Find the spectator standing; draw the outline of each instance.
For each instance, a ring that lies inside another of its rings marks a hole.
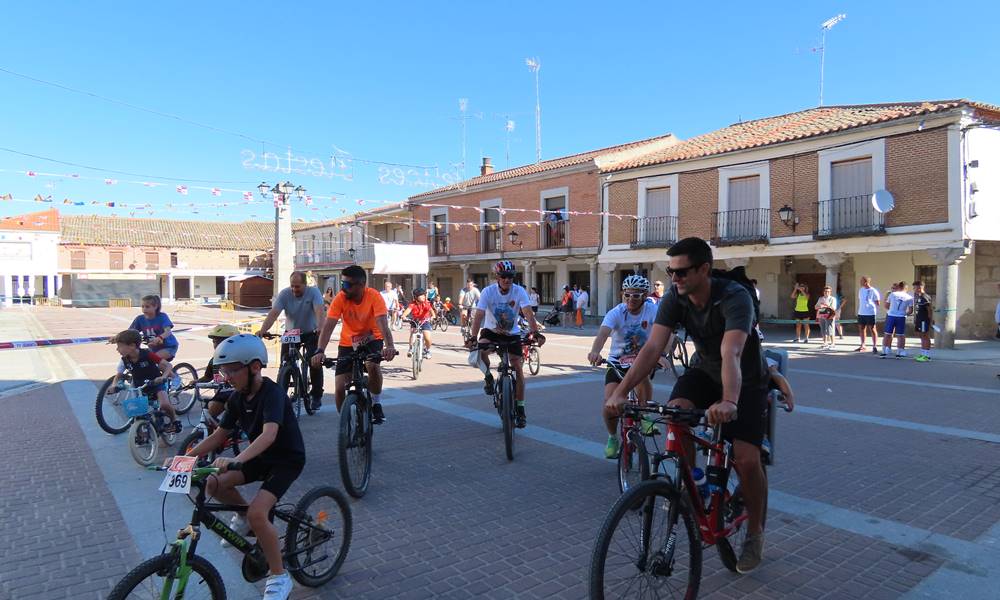
[[[334,292],[332,287],[327,287],[324,294],[324,305],[326,311],[335,296]]]
[[[837,309],[837,300],[832,294],[832,289],[827,285],[823,290],[823,295],[819,297],[815,305],[817,322],[818,322],[822,338],[820,350],[832,349],[834,344],[834,321]]]
[[[895,355],[897,359],[908,356],[905,350],[905,333],[906,317],[913,312],[913,298],[906,290],[906,282],[899,282],[892,285],[892,291],[885,300],[885,306],[887,313],[881,358],[887,358],[893,335],[897,338],[897,349]]]
[[[859,305],[857,311],[857,316],[860,344],[854,351],[863,353],[866,349],[866,333],[870,332],[872,341],[872,354],[878,354],[878,335],[876,321],[878,307],[881,301],[881,296],[879,290],[873,287],[871,278],[863,275],[860,280],[861,287],[858,292]]]
[[[561,324],[564,327],[569,327],[575,305],[574,293],[568,284],[564,288],[562,297],[560,302]]]
[[[753,285],[754,289],[758,302],[759,303],[761,299],[761,293],[758,286],[758,282],[756,279],[752,279],[750,280]]]
[[[918,362],[926,362],[930,361],[930,350],[931,346],[930,337],[930,330],[934,325],[932,300],[930,296],[925,293],[923,281],[913,281],[914,323],[914,328],[921,341],[921,354],[914,359]]]
[[[647,297],[656,305],[663,296],[664,292],[664,285],[662,281],[655,281],[654,284],[652,293]]]
[[[810,325],[812,318],[812,312],[810,311],[809,294],[808,286],[804,283],[796,282],[790,297],[794,302],[794,316],[795,322],[796,342],[808,343],[810,334]],[[804,338],[801,334],[804,328]]]
[[[589,293],[587,287],[583,286],[576,297],[576,325],[578,329],[583,329],[583,314],[589,307]]]
[[[834,322],[834,329],[839,339],[843,339],[843,335],[842,314],[846,301],[841,289],[838,287],[836,298],[837,303],[836,310],[836,314]]]
[[[540,295],[537,287],[531,287],[530,290],[529,297],[530,303],[532,307],[533,312],[537,314],[540,304]]]

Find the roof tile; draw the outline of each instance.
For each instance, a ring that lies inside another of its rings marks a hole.
[[[124,218],[112,216],[66,216],[61,218],[61,243],[66,244],[213,249],[269,251],[274,245],[274,223],[251,221],[238,223],[157,219]]]

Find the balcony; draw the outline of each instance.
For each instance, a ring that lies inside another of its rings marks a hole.
[[[719,212],[713,213],[712,234],[712,244],[718,246],[752,244],[766,242],[769,238],[770,210],[761,208]]]
[[[294,258],[295,266],[305,268],[327,266],[347,266],[351,264],[374,263],[374,245],[366,244],[353,249],[353,256],[350,248],[322,251],[297,253]]]
[[[498,224],[497,229],[490,229],[488,226],[482,230],[480,237],[480,246],[479,251],[482,253],[496,253],[501,252],[501,239],[502,231]]]
[[[544,249],[565,248],[568,246],[567,234],[568,230],[568,221],[564,220],[552,221],[547,220],[539,227],[539,247]]]
[[[821,239],[885,233],[884,214],[877,212],[871,202],[871,195],[861,195],[820,201],[816,203],[816,237]]]
[[[631,241],[631,248],[664,248],[673,245],[677,240],[678,219],[674,216],[657,216],[640,218],[633,221],[633,227]]]
[[[431,256],[446,256],[449,254],[448,235],[443,233],[437,233],[432,235],[430,241],[430,248]]]

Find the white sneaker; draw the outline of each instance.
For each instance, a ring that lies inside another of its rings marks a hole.
[[[292,590],[293,584],[289,574],[286,572],[280,575],[272,575],[266,580],[265,589],[263,596],[264,600],[286,600],[289,596]]]
[[[909,355],[905,350],[901,350],[896,354],[900,357],[908,357]]]
[[[242,514],[234,514],[229,523],[229,527],[241,536],[243,537],[247,537],[251,530],[249,522]],[[228,547],[231,545],[224,537],[221,541],[221,547]]]

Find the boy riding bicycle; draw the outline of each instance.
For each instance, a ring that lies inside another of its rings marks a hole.
[[[147,387],[145,392],[148,398],[156,398],[162,411],[171,419],[171,425],[167,432],[180,433],[182,426],[171,403],[168,399],[165,382],[173,376],[172,365],[158,354],[140,347],[143,339],[139,331],[128,329],[117,334],[110,341],[116,344],[116,349],[122,358],[118,371],[114,377],[111,386],[112,391],[120,389],[119,384],[126,367],[131,370],[133,384],[138,387],[147,381],[152,381],[153,385]]]
[[[235,326],[228,324],[218,324],[209,332],[207,337],[212,341],[213,349],[217,348],[225,339],[240,334],[239,330]],[[208,402],[208,410],[210,415],[217,418],[224,410],[230,391],[220,391]],[[222,380],[221,376],[214,364],[211,358],[206,366],[202,375],[195,383],[208,383]]]
[[[413,300],[403,313],[401,318],[405,320],[410,316],[417,325],[411,328],[409,340],[409,345],[412,349],[414,335],[419,331],[423,337],[424,345],[423,358],[431,358],[431,338],[432,322],[437,313],[421,288],[413,290]],[[407,350],[407,357],[411,357],[412,351]]]
[[[258,337],[245,333],[225,339],[217,346],[212,361],[234,389],[226,405],[226,413],[218,428],[207,438],[192,449],[187,455],[200,457],[219,448],[237,427],[247,433],[250,443],[235,458],[219,457],[212,464],[223,471],[208,481],[207,492],[224,504],[247,505],[246,501],[236,488],[247,483],[262,481],[261,487],[249,504],[245,519],[241,514],[234,515],[229,526],[244,537],[252,530],[266,558],[270,572],[263,597],[268,600],[285,600],[291,592],[292,582],[283,565],[277,530],[268,518],[270,511],[298,477],[306,464],[304,443],[291,405],[278,385],[260,373],[268,361],[266,346]],[[230,462],[241,462],[243,467],[238,471],[226,471]]]
[[[623,302],[606,314],[588,356],[589,363],[596,366],[601,360],[600,352],[609,336],[613,339],[608,361],[619,364],[621,371],[626,372],[649,337],[657,312],[656,304],[646,301],[650,288],[649,280],[640,275],[632,275],[625,278],[622,285]],[[603,410],[603,418],[609,435],[605,450],[605,458],[617,459],[621,441],[618,435],[617,416],[605,406]],[[622,381],[616,369],[609,366],[605,374],[604,402],[609,399]],[[637,399],[641,405],[645,405],[652,395],[651,379],[645,378],[637,386]],[[644,420],[644,432],[652,432],[652,423]]]

